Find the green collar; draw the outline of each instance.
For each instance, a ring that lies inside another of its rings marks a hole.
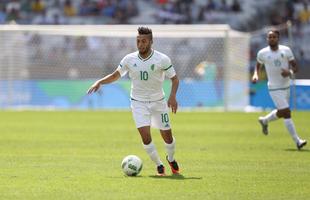
[[[145,59],[141,57],[139,53],[138,54],[138,58],[143,61],[147,61],[148,60],[153,56],[154,52],[153,48],[152,51],[150,55],[146,58]]]

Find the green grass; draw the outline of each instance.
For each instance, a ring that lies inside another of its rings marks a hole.
[[[285,128],[282,120],[277,121],[270,124],[270,135],[266,136],[262,135],[256,118],[262,113],[253,113],[181,112],[176,115],[171,116],[173,131],[177,142],[176,157],[179,162],[182,172],[182,176],[155,177],[155,167],[143,149],[140,138],[135,128],[130,112],[13,112],[1,111],[0,116],[0,199],[45,199],[167,199],[276,199],[310,199],[310,149],[308,145],[303,151],[297,151],[295,146]],[[120,165],[123,158],[129,154],[135,154],[142,158],[144,165],[139,177],[127,177],[122,174]],[[303,138],[310,139],[309,122],[310,112],[293,112],[293,119],[299,133]],[[152,130],[153,139],[163,160],[165,155],[164,146],[157,130]]]

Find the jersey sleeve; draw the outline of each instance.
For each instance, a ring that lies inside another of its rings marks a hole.
[[[128,60],[127,57],[124,57],[121,61],[117,69],[118,73],[119,72],[122,77],[128,72],[128,68],[127,61]]]
[[[257,62],[261,64],[264,64],[263,54],[260,50],[257,54]]]
[[[287,48],[286,53],[287,53],[287,57],[288,61],[291,61],[295,59],[293,54],[290,48]]]
[[[168,56],[164,56],[166,57],[163,57],[162,62],[162,70],[164,70],[165,74],[168,78],[171,78],[175,76],[176,74],[175,70],[173,66],[169,57]]]

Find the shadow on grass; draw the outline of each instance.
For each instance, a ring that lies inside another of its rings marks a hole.
[[[303,149],[299,150],[294,148],[288,148],[290,149],[285,149],[285,151],[299,152],[305,152],[310,153],[310,150],[308,149]]]
[[[166,179],[181,180],[191,180],[189,179],[196,180],[200,180],[203,178],[201,177],[186,177],[180,174],[172,174],[174,175],[166,176],[168,175],[164,176],[158,176],[154,175],[148,176],[151,178],[162,179]]]
[[[163,179],[180,180],[200,180],[203,178],[201,177],[186,177],[180,174],[174,174],[172,175],[161,176],[153,175],[148,176],[148,177],[158,179]],[[144,178],[147,176],[140,175],[136,176],[130,176],[124,175],[120,177],[114,177],[110,176],[106,178],[113,178],[113,179],[117,178],[121,179],[126,178],[131,178],[135,179]]]

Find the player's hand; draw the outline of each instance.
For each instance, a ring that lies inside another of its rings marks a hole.
[[[253,84],[257,83],[258,79],[258,75],[255,73],[252,78],[252,83],[255,83]]]
[[[178,104],[176,100],[175,96],[170,96],[168,100],[168,107],[171,108],[172,112],[172,113],[176,113],[178,108]]]
[[[90,94],[94,92],[97,92],[100,87],[100,83],[98,81],[96,82],[88,89],[87,94]]]
[[[287,77],[291,75],[291,71],[290,73],[289,69],[282,69],[281,75],[283,76],[281,77]]]

